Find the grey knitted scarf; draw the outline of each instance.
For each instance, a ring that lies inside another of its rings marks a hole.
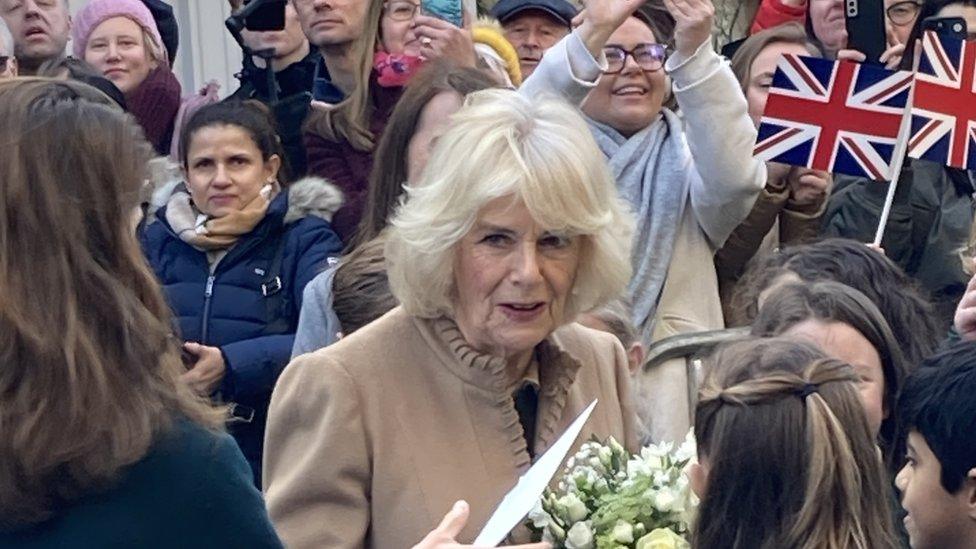
[[[588,119],[594,138],[607,159],[621,197],[630,204],[636,219],[632,256],[634,275],[627,290],[633,306],[633,320],[645,344],[650,338],[654,319],[673,253],[679,223],[687,201],[693,166],[689,152],[684,142],[681,119],[665,108],[661,116],[646,128],[628,139],[609,126]]]

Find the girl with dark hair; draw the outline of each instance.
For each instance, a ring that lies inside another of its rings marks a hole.
[[[256,483],[260,486],[261,460],[265,419],[272,388],[289,359],[305,284],[314,277],[328,256],[338,253],[342,245],[327,221],[340,202],[338,191],[321,180],[307,179],[289,185],[279,177],[283,155],[268,112],[258,103],[227,103],[212,105],[199,110],[184,129],[180,157],[186,183],[177,187],[142,234],[143,248],[160,281],[177,318],[188,370],[182,378],[200,394],[231,405],[234,418],[229,427],[252,467]]]
[[[690,466],[691,486],[701,500],[692,536],[693,548],[765,549],[866,548],[890,549],[897,546],[887,505],[887,482],[857,392],[857,375],[846,363],[830,358],[810,344],[777,338],[738,342],[720,349],[708,362],[708,373],[701,390],[694,417],[699,463]]]
[[[752,334],[756,336],[787,336],[807,340],[819,345],[827,354],[850,364],[859,376],[859,390],[872,433],[879,442],[892,475],[899,469],[903,455],[903,441],[897,432],[897,425],[893,414],[900,389],[909,371],[909,367],[892,332],[880,311],[865,295],[850,287],[831,281],[810,283],[792,283],[776,288],[765,301],[752,325]]]
[[[248,468],[235,443],[220,430],[224,416],[182,382],[179,345],[172,336],[171,313],[139,248],[131,223],[152,153],[139,128],[105,95],[79,82],[43,79],[0,81],[0,204],[0,279],[5,289],[0,305],[0,460],[0,547],[136,547],[213,546],[280,547]]]
[[[842,284],[825,281],[811,284],[791,283],[773,290],[762,306],[752,326],[752,334],[758,336],[780,336],[809,341],[817,345],[828,355],[852,366],[858,377],[858,391],[872,435],[880,447],[891,481],[903,464],[905,453],[905,433],[900,432],[900,418],[896,417],[897,400],[913,365],[906,362],[882,314],[863,293]],[[906,547],[908,542],[895,495],[892,490],[889,505],[897,529]]]
[[[909,364],[917,364],[932,352],[945,335],[945,329],[935,319],[932,306],[914,281],[887,257],[859,242],[845,239],[827,239],[816,243],[790,247],[753,259],[733,297],[730,324],[734,326],[744,326],[752,323],[763,301],[773,287],[792,281],[815,282],[825,280],[832,280],[851,287],[866,295],[878,308],[888,323]]]

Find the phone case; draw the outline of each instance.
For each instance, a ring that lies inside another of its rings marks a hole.
[[[878,63],[887,46],[886,40],[884,3],[880,0],[845,0],[846,27],[848,36],[848,48],[864,53],[868,62]]]
[[[966,40],[968,36],[968,29],[965,19],[960,17],[931,17],[925,19],[922,24],[923,30],[932,30],[939,34],[947,35],[960,40]]]
[[[422,0],[422,9],[425,14],[444,20],[460,28],[463,23],[461,0]]]

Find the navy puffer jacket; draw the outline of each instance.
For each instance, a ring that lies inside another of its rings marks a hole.
[[[266,216],[251,232],[240,239],[218,263],[212,275],[206,254],[178,238],[165,219],[165,207],[156,212],[155,221],[147,225],[141,235],[144,252],[161,283],[176,318],[181,339],[221,348],[227,369],[217,396],[222,402],[235,404],[229,429],[251,466],[259,486],[265,420],[271,393],[278,377],[289,361],[305,285],[322,270],[328,257],[340,253],[342,244],[328,222],[308,212],[326,213],[341,201],[341,193],[322,180],[303,180],[277,196],[270,205]],[[309,204],[317,200],[328,204]],[[316,189],[315,185],[330,187]]]

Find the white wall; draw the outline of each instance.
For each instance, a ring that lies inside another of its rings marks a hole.
[[[241,51],[224,26],[224,21],[230,14],[230,6],[226,0],[163,0],[173,6],[180,30],[180,43],[174,70],[183,85],[185,93],[202,88],[208,80],[216,80],[221,86],[220,93],[222,97],[229,95],[239,86],[233,75],[241,69]],[[72,15],[81,9],[89,0],[68,0]]]

